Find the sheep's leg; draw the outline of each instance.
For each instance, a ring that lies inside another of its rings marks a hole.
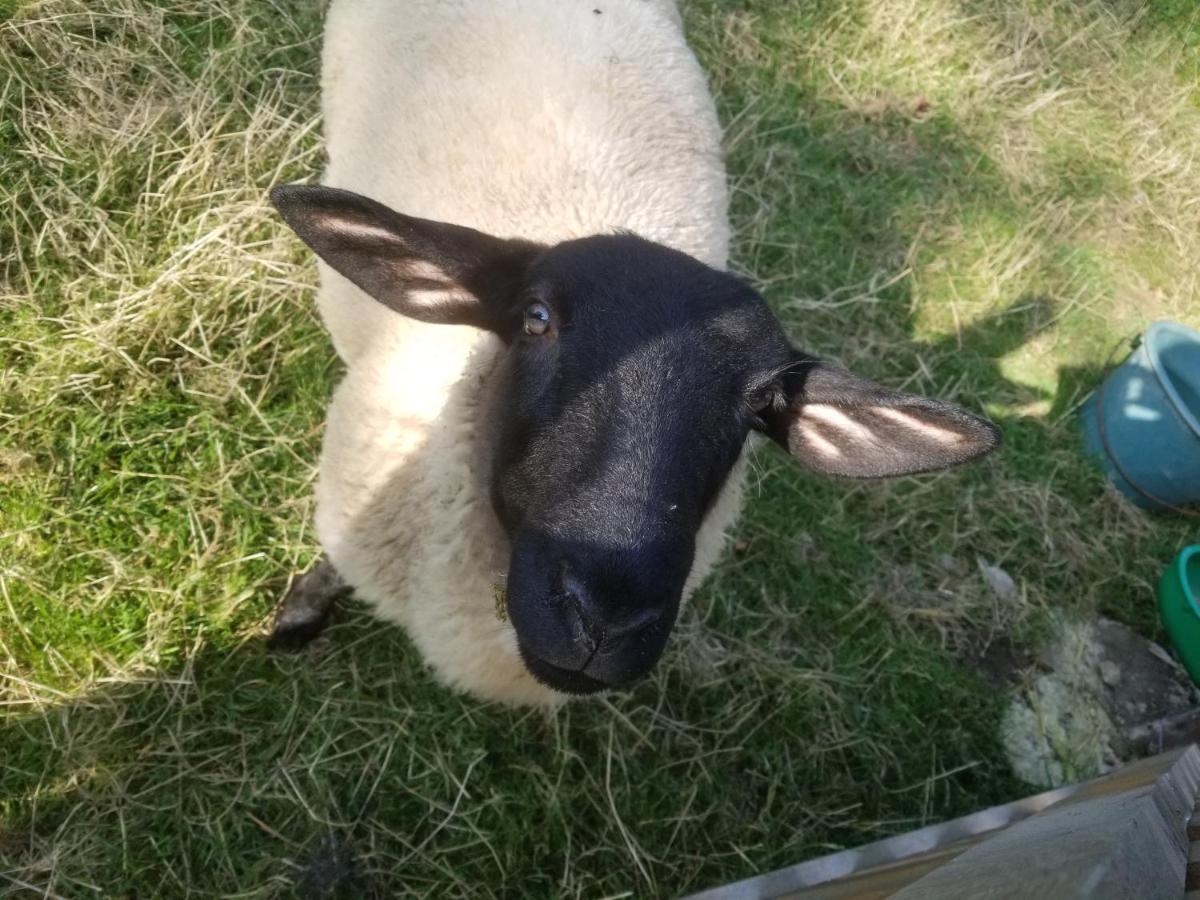
[[[319,635],[328,623],[337,600],[351,593],[352,587],[347,585],[327,558],[322,557],[315,567],[295,579],[279,607],[271,634],[268,639],[268,646],[273,649],[295,650],[301,648]]]

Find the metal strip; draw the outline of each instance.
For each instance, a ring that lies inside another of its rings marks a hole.
[[[1082,785],[1072,785],[990,808],[956,819],[807,861],[790,867],[690,895],[684,900],[766,900],[892,863],[972,837],[1003,828],[1025,819],[1076,793]]]

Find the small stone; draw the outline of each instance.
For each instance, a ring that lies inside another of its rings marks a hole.
[[[1148,652],[1176,672],[1182,674],[1184,670],[1168,651],[1156,643],[1150,643],[1147,648]]]
[[[813,536],[807,532],[803,532],[796,537],[795,546],[795,552],[797,560],[803,563],[809,563],[819,561],[819,556],[817,543]]]
[[[1116,686],[1119,682],[1121,678],[1121,670],[1118,665],[1110,660],[1105,660],[1100,663],[1099,670],[1102,681],[1107,685],[1111,687]]]
[[[1009,601],[1016,599],[1018,595],[1018,588],[1012,577],[1002,568],[988,564],[982,557],[977,557],[977,564],[986,584],[999,599]]]
[[[365,886],[362,882],[359,862],[354,850],[340,834],[330,834],[310,841],[301,860],[301,876],[296,887],[299,896],[316,900],[336,900],[340,898],[362,896],[362,890]]]
[[[734,542],[734,551],[739,554],[745,553],[750,548],[750,541],[744,539],[740,539]]]
[[[942,554],[937,557],[936,563],[937,567],[947,574],[959,577],[964,577],[967,573],[967,565],[960,559],[948,554]]]

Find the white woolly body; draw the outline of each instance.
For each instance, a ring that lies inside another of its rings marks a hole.
[[[686,252],[715,267],[725,266],[728,241],[725,176],[719,150],[720,127],[702,73],[686,44],[671,0],[333,0],[325,29],[323,96],[329,163],[324,183],[364,194],[406,214],[549,243],[623,228]],[[441,680],[481,698],[516,704],[554,704],[564,698],[536,682],[521,663],[512,626],[496,616],[494,596],[507,568],[510,547],[489,503],[479,420],[484,387],[502,345],[495,336],[470,328],[419,323],[386,309],[322,264],[319,309],[348,370],[331,403],[317,489],[316,532],[332,563],[380,618],[402,624]],[[693,590],[715,563],[739,506],[744,466],[739,463],[701,530],[685,595]]]

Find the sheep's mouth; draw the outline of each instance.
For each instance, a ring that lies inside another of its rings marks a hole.
[[[589,695],[612,689],[612,685],[598,680],[580,671],[561,668],[539,658],[528,651],[522,643],[518,642],[520,653],[525,667],[538,682],[561,693],[575,695]]]

